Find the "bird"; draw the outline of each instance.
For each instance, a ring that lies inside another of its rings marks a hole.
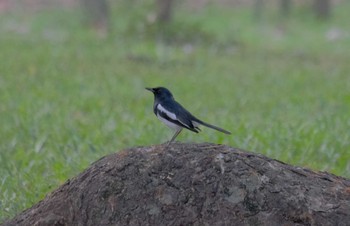
[[[232,133],[219,127],[212,125],[201,120],[194,116],[179,103],[174,99],[173,95],[167,88],[163,87],[157,87],[153,88],[144,88],[150,91],[154,94],[154,100],[153,111],[157,118],[170,128],[176,131],[172,138],[168,141],[168,145],[172,143],[184,128],[196,133],[200,132],[199,124],[221,132],[226,134],[230,134]]]

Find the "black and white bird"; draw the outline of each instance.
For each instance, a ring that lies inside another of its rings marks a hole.
[[[154,94],[154,101],[153,110],[158,119],[168,126],[176,131],[174,135],[168,143],[169,144],[174,141],[184,127],[185,128],[193,132],[198,133],[200,130],[198,126],[201,125],[208,127],[227,134],[232,134],[228,131],[213,125],[207,123],[202,121],[194,116],[175,100],[171,92],[167,88],[161,87],[154,88],[145,88],[150,91]]]

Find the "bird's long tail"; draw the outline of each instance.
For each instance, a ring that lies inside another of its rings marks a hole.
[[[228,131],[213,125],[207,123],[200,120],[196,120],[195,122],[196,122],[207,127],[211,128],[226,134],[230,134],[232,133]]]

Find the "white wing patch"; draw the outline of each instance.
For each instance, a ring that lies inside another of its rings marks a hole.
[[[164,113],[170,118],[179,122],[185,127],[190,128],[190,127],[178,119],[177,118],[175,114],[167,110],[160,104],[158,104],[157,107],[158,110]],[[157,114],[157,117],[164,123],[169,127],[174,129],[176,130],[180,128],[182,128],[181,127],[163,118]]]
[[[158,104],[157,106],[158,110],[164,113],[170,118],[174,120],[177,120],[177,118],[175,114],[171,112],[170,112],[164,108],[161,104]]]

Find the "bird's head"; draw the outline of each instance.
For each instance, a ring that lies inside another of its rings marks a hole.
[[[150,91],[154,94],[154,95],[156,99],[171,98],[173,98],[173,96],[171,92],[166,88],[162,87],[157,87],[153,88],[145,88]]]

